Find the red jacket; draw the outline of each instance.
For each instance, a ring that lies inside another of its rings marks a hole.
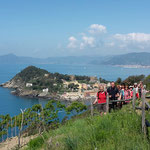
[[[106,99],[107,93],[105,92],[98,92],[97,95],[99,105],[101,103],[106,103]]]

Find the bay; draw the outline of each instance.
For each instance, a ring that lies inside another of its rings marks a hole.
[[[93,76],[101,77],[107,80],[114,81],[119,77],[123,79],[131,75],[141,75],[139,74],[149,75],[150,73],[150,68],[126,68],[111,66],[99,65],[71,65],[45,64],[35,64],[34,66],[44,69],[45,69],[52,73],[57,72],[64,74],[71,74]],[[0,114],[4,115],[9,113],[12,116],[16,115],[20,113],[20,109],[23,109],[31,107],[35,104],[40,104],[44,105],[47,101],[48,100],[38,99],[31,99],[19,97],[15,96],[10,93],[12,89],[8,89],[0,87]],[[4,65],[0,64],[0,84],[5,82],[9,80],[22,70],[29,65],[25,64],[6,64]],[[62,117],[65,115],[61,115]]]

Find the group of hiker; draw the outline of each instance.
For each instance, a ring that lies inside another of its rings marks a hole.
[[[136,95],[135,93],[136,98],[140,98],[142,94],[141,94],[143,89],[144,89],[143,83],[141,81],[139,84],[135,83],[134,84],[133,86],[129,86],[124,84],[124,83],[120,85],[115,86],[115,82],[111,82],[111,86],[106,89],[105,90],[103,85],[100,85],[99,90],[97,93],[97,95],[96,99],[93,104],[96,104],[97,103],[101,105],[98,105],[98,112],[99,110],[102,116],[103,113],[106,114],[106,104],[107,94],[108,92],[109,100],[111,103],[110,105],[110,109],[114,109],[118,107],[121,108],[123,104],[126,104],[130,102],[131,101],[128,101],[129,99],[132,99],[133,95],[133,90],[135,90]],[[114,100],[127,100],[127,101],[121,102],[111,102],[112,101]]]

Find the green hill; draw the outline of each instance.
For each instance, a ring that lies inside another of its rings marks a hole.
[[[24,69],[13,78],[17,80],[18,79],[20,79],[24,82],[28,82],[34,78],[45,76],[43,75],[48,73],[49,72],[43,69],[38,68],[34,66],[30,66]]]
[[[49,132],[43,134],[43,136],[39,136],[36,138],[30,141],[25,149],[26,150],[33,150],[44,149],[49,150],[47,149],[56,150],[129,150],[149,150],[150,148],[150,144],[148,140],[144,136],[141,130],[141,117],[134,112],[132,110],[131,106],[127,104],[122,110],[116,111],[106,115],[107,116],[100,117],[99,115],[92,117],[86,113],[74,118],[67,122],[66,123],[65,125],[61,125],[58,129],[54,130],[50,130]]]
[[[33,98],[38,97],[48,98],[51,97],[51,98],[55,96],[58,98],[59,98],[59,94],[61,94],[65,92],[76,91],[78,90],[78,85],[71,83],[67,86],[64,85],[65,82],[75,81],[76,80],[81,83],[89,83],[91,79],[91,78],[87,76],[71,75],[57,73],[51,73],[46,70],[38,68],[34,66],[28,66],[28,67],[24,69],[13,77],[11,80],[1,85],[2,86],[6,88],[11,88],[15,89],[13,92],[13,94],[20,96],[24,96]],[[43,90],[48,89],[48,91],[44,93]]]

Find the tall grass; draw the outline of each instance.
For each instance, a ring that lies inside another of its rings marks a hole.
[[[59,150],[108,150],[148,150],[150,149],[150,145],[149,141],[145,138],[141,131],[141,117],[139,116],[130,109],[128,104],[128,106],[126,106],[121,110],[115,111],[102,117],[98,116],[93,116],[95,117],[88,116],[84,117],[82,116],[75,119],[69,121],[64,125],[63,125],[57,129],[52,131],[52,130],[45,134],[45,138],[46,142],[41,142],[40,146],[38,144],[41,139],[36,138],[36,139],[30,141],[28,145],[28,149],[42,148],[46,149]]]

